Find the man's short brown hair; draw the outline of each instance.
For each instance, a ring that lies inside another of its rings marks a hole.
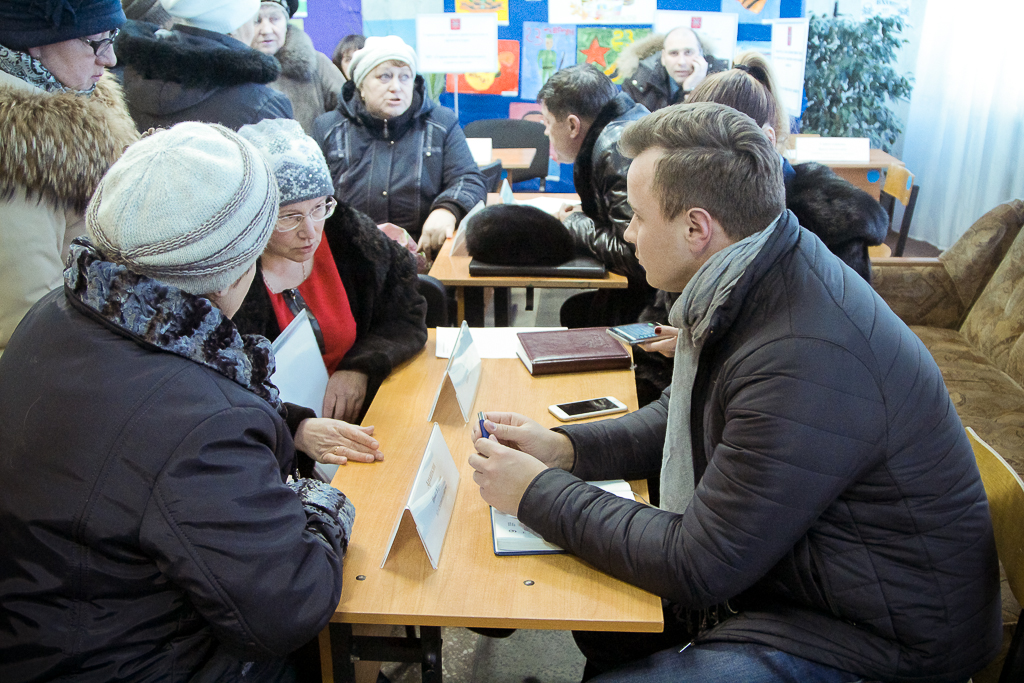
[[[640,119],[626,129],[620,141],[620,147],[624,155],[634,158],[650,148],[662,149],[662,154],[655,164],[653,189],[660,198],[662,214],[669,221],[690,208],[702,208],[718,221],[731,239],[741,239],[765,228],[786,207],[780,157],[765,134],[750,117],[724,105],[713,103],[695,103],[668,107]]]

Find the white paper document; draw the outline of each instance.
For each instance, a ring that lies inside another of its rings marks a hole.
[[[272,343],[276,364],[276,369],[270,380],[279,388],[281,400],[312,409],[320,418],[328,380],[328,374],[306,311],[302,310]]]
[[[520,522],[515,516],[504,514],[490,507],[494,549],[495,555],[543,554],[560,553],[565,551],[555,544],[546,541],[538,534]],[[622,498],[636,500],[628,481],[621,480],[587,482],[590,484]]]
[[[474,160],[478,166],[484,166],[491,163],[492,157],[492,138],[465,138]]]
[[[776,73],[780,96],[789,114],[798,118],[802,112],[809,21],[806,17],[795,19],[781,19],[772,21],[771,36],[771,61]]]
[[[795,156],[796,160],[801,163],[812,161],[824,163],[870,163],[870,142],[868,138],[818,137],[796,137]]]
[[[501,359],[511,359],[517,357],[516,350],[518,343],[517,333],[526,332],[564,330],[564,327],[505,327],[503,328],[469,328],[478,351],[480,358]],[[440,358],[446,358],[450,356],[459,332],[461,328],[437,328],[435,355]]]
[[[498,57],[498,22],[496,13],[445,13],[441,14],[417,14],[416,19],[416,47],[418,62],[418,70],[422,73],[451,73],[456,74],[486,72],[494,73],[499,70]]]

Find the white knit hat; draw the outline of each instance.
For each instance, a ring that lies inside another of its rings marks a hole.
[[[399,36],[390,35],[383,37],[367,37],[363,48],[356,51],[353,55],[349,69],[356,87],[360,87],[363,81],[375,67],[386,61],[393,60],[409,65],[415,75],[417,71],[416,54],[412,47],[405,43]]]
[[[202,295],[218,292],[233,284],[248,270],[264,250],[277,219],[278,189],[271,167],[260,152],[242,137],[223,126],[187,121],[146,137],[128,148],[103,176],[86,210],[86,229],[95,246],[111,261],[126,266],[129,270],[164,282],[193,294]]]
[[[260,8],[260,0],[159,0],[162,7],[173,17],[186,20],[190,26],[224,34],[231,33],[248,21],[253,20]]]

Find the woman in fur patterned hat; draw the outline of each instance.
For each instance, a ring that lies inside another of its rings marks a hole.
[[[276,57],[281,66],[281,75],[268,85],[288,96],[292,104],[294,116],[307,134],[311,134],[315,117],[335,108],[345,79],[341,72],[327,56],[317,51],[308,35],[300,28],[288,22],[289,17],[293,15],[297,6],[296,0],[265,0],[261,3],[256,31],[251,47],[267,55]]]
[[[117,63],[111,43],[125,19],[119,2],[93,0],[37,2],[17,0],[0,3],[0,126],[4,139],[0,147],[0,354],[27,310],[44,294],[60,284],[64,257],[71,239],[84,232],[83,211],[103,173],[137,136],[115,80],[105,70]]]
[[[419,351],[427,341],[426,302],[417,289],[416,263],[409,251],[385,235],[368,216],[333,198],[333,183],[325,159],[316,143],[292,120],[269,120],[241,128],[239,133],[255,145],[272,164],[281,196],[278,222],[257,267],[256,279],[234,320],[240,330],[275,339],[303,308],[311,315],[323,359],[330,377],[322,406],[322,415],[358,424],[383,380],[393,368]],[[372,442],[372,427],[367,427],[366,442]]]

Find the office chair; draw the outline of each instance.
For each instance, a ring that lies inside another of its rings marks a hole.
[[[484,165],[478,166],[483,175],[487,192],[498,192],[502,177],[502,163],[500,159]]]
[[[879,202],[889,215],[889,227],[891,231],[894,214],[895,202],[899,201],[904,207],[904,211],[897,243],[892,255],[898,257],[903,255],[920,186],[914,184],[914,175],[902,166],[891,166],[887,171],[885,184],[880,194]]]
[[[445,285],[435,278],[424,274],[418,274],[417,290],[427,301],[426,325],[428,328],[447,327],[449,318],[449,302]]]
[[[1006,574],[1010,590],[1019,603],[1024,599],[1024,483],[1011,466],[970,428],[966,429],[968,437],[974,451],[979,471],[988,499],[995,537],[997,552]],[[1014,630],[1009,650],[1003,664],[999,683],[1024,680],[1024,611],[1022,611]]]
[[[507,169],[509,182],[514,183],[536,178],[540,178],[540,191],[544,191],[544,180],[548,173],[549,141],[544,132],[544,125],[539,122],[516,119],[484,119],[469,123],[465,127],[466,137],[484,137],[491,138],[493,148],[536,148],[536,153],[529,168],[525,169]]]

